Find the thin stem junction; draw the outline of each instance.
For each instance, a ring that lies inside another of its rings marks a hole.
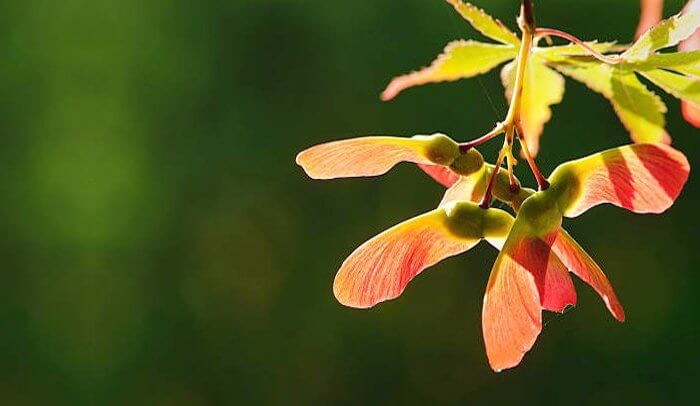
[[[469,142],[461,143],[459,146],[461,153],[466,153],[469,149],[474,148],[494,138],[504,132],[505,128],[504,123],[498,123],[490,132],[480,137]]]
[[[516,73],[508,112],[503,122],[499,122],[491,131],[484,135],[471,141],[460,144],[460,151],[463,153],[494,138],[502,133],[506,133],[503,146],[499,152],[494,170],[489,180],[485,194],[480,206],[487,209],[491,203],[494,185],[497,175],[505,159],[509,176],[511,190],[518,190],[520,186],[513,172],[513,168],[517,163],[512,151],[516,132],[520,146],[527,161],[537,181],[539,190],[546,190],[550,185],[539,170],[529,151],[527,144],[522,132],[521,117],[522,96],[526,70],[529,57],[533,44],[533,38],[537,32],[531,0],[522,0],[521,12],[518,21],[522,34],[520,47],[516,62]]]
[[[533,37],[557,37],[565,39],[581,47],[592,57],[606,64],[618,64],[625,61],[620,55],[604,55],[585,42],[573,35],[557,29],[536,27],[532,0],[522,0],[520,16],[518,18],[518,22],[522,35],[519,53],[516,60],[516,73],[508,112],[503,122],[499,122],[491,131],[484,135],[471,141],[460,144],[460,151],[463,153],[488,141],[505,132],[506,139],[499,153],[494,174],[498,172],[505,159],[512,189],[520,188],[513,173],[513,167],[518,163],[511,152],[515,134],[521,147],[523,155],[537,181],[539,190],[546,190],[549,186],[547,179],[542,175],[533,158],[528,147],[521,123],[521,115],[522,96],[526,67],[533,43]],[[481,207],[489,207],[493,186],[496,176],[492,175]]]

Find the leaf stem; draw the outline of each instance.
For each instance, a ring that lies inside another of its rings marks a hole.
[[[618,64],[623,61],[618,55],[610,56],[604,55],[598,52],[583,41],[571,34],[560,30],[548,28],[537,28],[534,32],[535,35],[542,36],[553,36],[563,38],[571,42],[580,46],[593,57],[604,63],[611,64]]]

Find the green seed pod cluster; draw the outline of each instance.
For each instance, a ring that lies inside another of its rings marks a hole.
[[[414,136],[413,138],[425,141],[424,152],[425,156],[434,164],[448,166],[454,162],[456,158],[460,155],[458,142],[457,143],[449,137],[440,133],[427,136]]]
[[[463,176],[468,176],[480,170],[484,164],[484,159],[481,153],[477,150],[472,148],[466,152],[459,155],[450,166],[453,171]]]
[[[444,208],[447,218],[447,226],[454,235],[466,239],[472,239],[477,240],[481,238],[498,237],[505,237],[509,232],[513,222],[512,216],[503,210],[493,208],[485,210],[476,204],[471,202],[455,202]]]

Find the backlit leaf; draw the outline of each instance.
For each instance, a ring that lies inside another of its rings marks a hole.
[[[516,56],[517,50],[514,46],[489,44],[480,42],[459,40],[448,44],[443,53],[428,67],[413,73],[394,78],[382,94],[382,100],[386,101],[392,99],[402,91],[408,88],[429,83],[459,80],[485,73],[506,61],[512,59]]]
[[[542,59],[534,54],[528,61],[526,68],[522,95],[521,122],[528,147],[532,155],[536,155],[539,149],[539,140],[545,124],[551,119],[552,114],[550,106],[561,102],[563,98],[565,89],[565,80],[559,73],[547,67]],[[502,69],[501,78],[504,85],[507,99],[511,99],[515,78],[516,62],[511,62]]]
[[[647,89],[639,80],[633,71],[622,66],[616,65],[610,65],[598,62],[581,62],[571,60],[567,63],[559,63],[552,65],[560,72],[572,78],[585,84],[591,89],[605,96],[611,103],[620,120],[630,133],[634,142],[660,142],[668,140],[668,135],[665,130],[665,117],[666,107],[662,100],[654,93]]]
[[[622,54],[623,58],[630,61],[647,59],[654,51],[676,45],[681,41],[692,35],[700,25],[700,10],[688,10],[688,11],[674,16],[668,19],[663,21],[642,35],[626,52]]]
[[[674,53],[654,54],[642,62],[632,65],[635,70],[641,71],[660,68],[672,70],[685,74],[700,77],[700,50]]]
[[[519,47],[520,41],[517,36],[498,20],[493,18],[482,10],[469,3],[462,2],[461,0],[447,0],[462,16],[466,20],[477,30],[487,37],[505,44],[511,44]]]
[[[691,102],[700,106],[700,80],[685,76],[662,70],[656,69],[657,70],[642,71],[641,74],[653,83],[668,93],[680,99]]]
[[[623,125],[627,128],[635,142],[644,143],[649,142],[653,143],[668,140],[668,135],[665,130],[665,121],[664,114],[667,110],[665,104],[657,95],[646,88],[638,79],[634,73],[615,66],[612,73],[612,90],[613,94],[611,102]]]
[[[549,61],[555,62],[560,61],[572,56],[587,56],[591,54],[581,46],[576,44],[567,44],[569,45],[542,47],[537,47],[533,48],[533,53]],[[600,43],[593,41],[585,43],[590,47],[601,54],[606,53],[615,47],[616,43],[614,42],[604,42]]]
[[[584,84],[590,89],[601,94],[610,100],[613,96],[611,83],[613,66],[594,61],[580,61],[572,59],[568,59],[562,63],[552,64],[558,71]]]

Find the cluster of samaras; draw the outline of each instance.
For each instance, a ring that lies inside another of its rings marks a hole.
[[[685,102],[684,113],[698,125],[697,109],[700,104],[700,50],[671,53],[657,52],[691,38],[700,24],[700,2],[645,32],[632,46],[624,47],[609,43],[583,42],[562,31],[535,27],[530,1],[524,0],[519,23],[521,38],[474,6],[455,0],[447,0],[473,27],[500,45],[456,40],[428,68],[394,79],[382,95],[387,101],[408,87],[475,76],[513,59],[501,72],[510,106],[507,117],[486,135],[461,144],[442,134],[407,138],[383,136],[364,137],[327,143],[300,152],[296,160],[314,180],[381,175],[400,162],[413,162],[448,189],[438,208],[399,224],[364,243],[345,260],[335,278],[334,294],[341,303],[352,307],[367,308],[399,296],[414,276],[445,258],[465,252],[484,239],[500,251],[494,264],[484,298],[482,324],[487,355],[492,368],[497,371],[517,365],[534,343],[542,328],[542,310],[560,312],[577,301],[570,273],[574,273],[597,291],[616,320],[624,321],[624,312],[608,280],[598,265],[561,226],[563,217],[577,217],[598,204],[609,203],[636,213],[661,213],[670,207],[681,192],[690,171],[686,156],[669,146],[670,138],[664,130],[665,106],[660,99],[640,82],[638,74]],[[630,132],[635,144],[615,148],[559,165],[548,178],[543,177],[534,161],[543,127],[551,117],[550,106],[563,100],[564,80],[560,73],[582,82],[609,99],[621,121]],[[515,140],[537,180],[538,191],[523,187],[513,173]],[[475,147],[504,133],[504,141],[494,165],[486,163]],[[537,43],[552,36],[565,37],[572,45],[540,47]],[[490,207],[493,198],[508,204],[510,211]]]

